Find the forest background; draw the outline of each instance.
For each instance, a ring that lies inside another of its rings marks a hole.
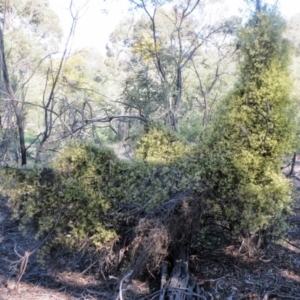
[[[67,248],[97,257],[103,275],[131,270],[128,274],[134,278],[157,273],[162,277],[159,299],[192,299],[186,291],[196,294],[206,294],[189,273],[187,262],[192,251],[238,242],[249,255],[267,245],[282,234],[293,199],[292,185],[280,169],[291,161],[292,166],[298,149],[299,47],[299,15],[294,16],[286,23],[279,14],[276,7],[259,1],[245,1],[247,5],[242,15],[225,15],[223,1],[131,1],[132,14],[122,20],[110,36],[105,55],[94,49],[71,49],[72,39],[85,8],[70,0],[69,12],[72,21],[62,54],[60,48],[62,33],[57,16],[46,1],[29,0],[0,2],[2,26],[0,30],[1,73],[0,88],[1,92],[0,115],[1,134],[0,155],[3,174],[2,181],[22,230],[33,229],[40,240],[41,259],[52,252]]]

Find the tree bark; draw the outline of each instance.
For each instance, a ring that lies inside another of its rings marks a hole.
[[[188,252],[186,246],[183,245],[174,252],[173,257],[173,264],[172,269],[170,273],[170,278],[168,282],[164,286],[161,290],[160,299],[175,300],[187,300],[206,299],[204,295],[205,293],[201,288],[194,278],[190,275],[188,265]],[[162,276],[166,276],[162,271]]]
[[[261,0],[256,0],[256,12],[260,13],[261,11]]]
[[[199,221],[205,208],[201,204],[197,198],[197,200],[192,197],[183,196],[181,202],[175,206],[171,214],[168,226],[170,230],[171,242],[169,246],[169,253],[168,257],[169,263],[168,271],[163,264],[161,272],[162,278],[161,295],[164,294],[164,299],[169,300],[189,300],[208,299],[208,294],[203,290],[189,271],[189,252],[192,239],[200,225]],[[166,278],[170,278],[167,281]]]
[[[9,75],[8,73],[7,66],[4,49],[3,28],[1,23],[0,30],[0,52],[1,68],[3,73],[3,77],[8,95],[15,114],[16,118],[19,136],[20,149],[21,153],[21,164],[26,166],[27,160],[24,132],[23,115],[18,105],[18,102],[14,101],[16,100],[15,94],[10,83]]]

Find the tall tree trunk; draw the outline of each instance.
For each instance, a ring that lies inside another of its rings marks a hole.
[[[177,132],[179,131],[178,116],[181,103],[182,93],[182,73],[181,66],[179,66],[177,67],[176,82],[175,90],[174,101],[172,111],[172,124],[173,130]]]
[[[18,102],[16,101],[15,94],[10,83],[5,56],[4,49],[3,29],[1,24],[0,29],[0,59],[3,76],[7,92],[16,117],[19,136],[20,149],[21,153],[21,163],[22,165],[26,165],[27,161],[26,152],[25,141],[24,132],[23,115],[18,105]]]
[[[260,13],[261,11],[261,0],[256,0],[256,12]]]

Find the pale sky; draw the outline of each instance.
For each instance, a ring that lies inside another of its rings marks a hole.
[[[87,3],[82,10],[81,17],[79,20],[76,30],[73,45],[73,49],[82,49],[88,47],[92,47],[104,54],[105,52],[105,46],[108,41],[109,34],[113,31],[120,21],[128,12],[128,0],[73,0],[76,8],[81,8],[86,3]],[[68,34],[71,24],[71,19],[69,10],[70,2],[71,0],[49,0],[51,8],[57,13],[60,19],[61,25],[66,35]],[[288,18],[293,15],[300,12],[300,0],[279,0],[279,6],[284,17]],[[239,7],[243,4],[243,0],[224,0],[231,12],[237,12]],[[269,0],[271,3],[275,1]],[[107,13],[104,12],[105,9]]]

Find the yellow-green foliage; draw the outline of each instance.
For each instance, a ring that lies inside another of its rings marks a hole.
[[[292,151],[296,135],[296,112],[290,92],[292,88],[292,82],[289,76],[288,67],[288,44],[282,37],[284,26],[282,19],[274,13],[266,11],[261,14],[256,14],[242,31],[240,37],[241,51],[242,55],[240,79],[233,91],[220,103],[218,111],[210,128],[206,134],[202,149],[200,162],[202,170],[202,179],[209,184],[215,193],[215,202],[228,221],[235,225],[237,231],[244,230],[253,232],[277,222],[282,214],[287,210],[291,199],[291,189],[289,181],[283,175],[280,169],[283,156]]]
[[[158,128],[154,126],[149,129],[147,133],[143,135],[138,144],[138,147],[136,153],[136,157],[140,158],[149,162],[158,163],[169,163],[185,155],[190,151],[190,147],[184,144],[180,138],[175,132],[170,130],[166,128]]]
[[[116,235],[113,224],[108,219],[106,213],[115,207],[111,199],[102,195],[99,183],[105,185],[109,180],[109,174],[111,165],[115,158],[114,154],[110,150],[106,149],[98,148],[89,144],[86,145],[72,144],[63,151],[55,160],[51,168],[37,169],[31,172],[25,171],[17,171],[16,182],[12,201],[19,203],[19,214],[24,216],[22,218],[24,224],[33,217],[36,220],[38,229],[38,235],[42,235],[50,231],[60,212],[63,213],[60,222],[56,229],[57,236],[55,241],[70,244],[75,244],[87,238],[95,245],[101,245],[112,239]]]
[[[120,211],[112,216],[110,213],[127,204],[135,205],[138,207],[148,209],[168,199],[174,194],[187,185],[187,180],[180,184],[182,177],[173,165],[167,165],[157,164],[141,161],[130,162],[119,160],[111,150],[91,143],[84,143],[74,142],[65,147],[55,158],[50,168],[43,168],[32,171],[14,171],[14,188],[11,200],[17,208],[18,216],[22,218],[22,223],[26,224],[34,218],[38,231],[38,235],[42,236],[50,231],[60,212],[62,212],[62,217],[56,229],[56,242],[74,245],[87,240],[96,246],[103,246],[118,234],[120,222],[124,221],[127,217],[125,212]]]

